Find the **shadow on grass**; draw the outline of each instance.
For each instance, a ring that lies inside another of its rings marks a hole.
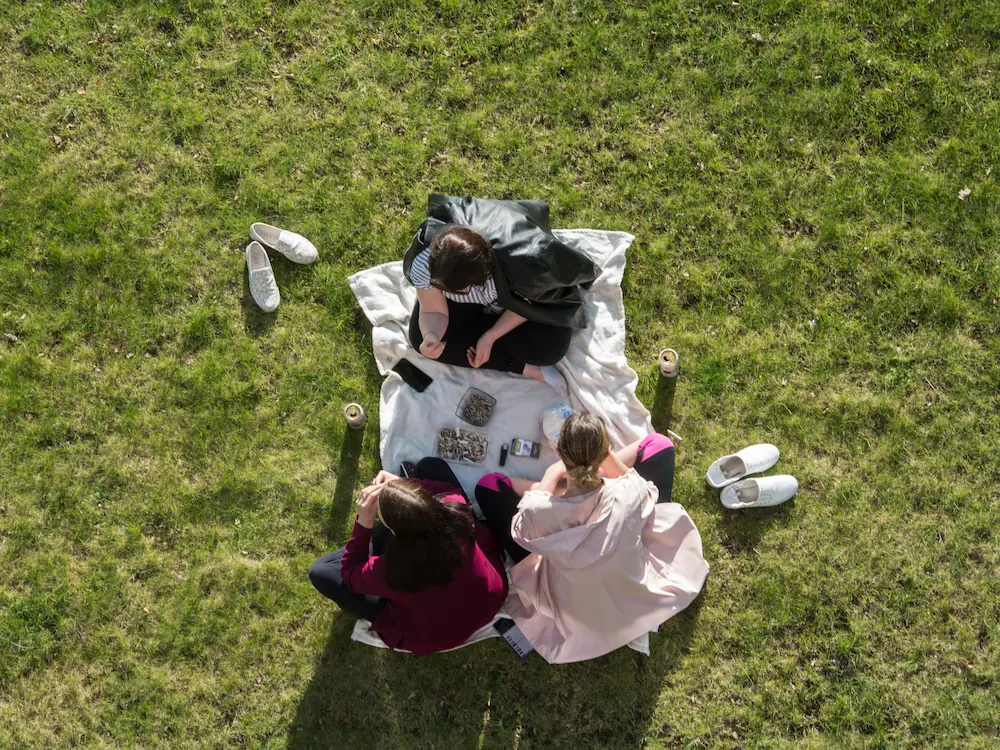
[[[340,546],[345,543],[349,528],[345,529],[348,519],[353,517],[361,461],[379,466],[379,424],[378,405],[370,403],[365,394],[379,391],[382,379],[373,356],[371,342],[371,326],[360,311],[356,311],[352,335],[366,365],[364,391],[352,399],[361,403],[366,412],[366,423],[361,429],[349,429],[341,413],[348,401],[330,402],[329,407],[337,416],[324,436],[332,458],[338,449],[335,487],[331,503],[327,509],[314,517],[318,527],[323,529],[326,544]],[[374,477],[373,473],[363,478],[365,484]]]
[[[252,297],[249,285],[249,272],[244,267],[243,280],[243,292],[241,302],[244,314],[245,328],[248,334],[255,338],[264,335],[274,326],[281,311],[281,304],[274,313],[267,313],[260,309]],[[282,306],[286,301],[283,291],[291,288],[295,274],[301,271],[303,267],[288,260],[275,251],[266,250],[270,259],[277,286],[282,295]]]
[[[288,747],[303,750],[307,748],[464,747],[503,748],[514,746],[575,748],[585,746],[608,748],[641,746],[653,721],[661,689],[688,651],[699,617],[704,592],[691,607],[661,626],[659,633],[651,636],[651,654],[648,658],[624,648],[599,659],[570,665],[549,665],[535,653],[521,661],[501,638],[425,658],[360,645],[349,640],[355,618],[336,610],[326,646],[288,732]]]
[[[758,545],[765,534],[776,524],[785,523],[794,511],[794,499],[775,507],[732,511],[723,507],[719,499],[719,491],[706,487],[704,494],[707,506],[715,508],[719,517],[718,530],[721,544],[734,555],[751,554]]]
[[[351,513],[358,473],[366,425],[361,429],[352,429],[345,424],[340,455],[338,463],[336,484],[326,524],[326,539],[330,544],[340,538],[346,517]]]
[[[670,429],[673,417],[674,403],[678,377],[668,378],[658,374],[654,397],[654,401],[651,411],[651,421],[654,428],[658,433],[665,434]]]

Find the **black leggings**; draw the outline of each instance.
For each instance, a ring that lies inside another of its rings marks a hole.
[[[343,610],[358,617],[371,621],[375,620],[386,604],[386,598],[366,595],[355,592],[344,583],[341,573],[342,559],[346,548],[342,548],[319,558],[308,571],[311,582],[319,592],[336,603]],[[418,462],[413,474],[414,478],[444,482],[460,490],[461,486],[452,470],[444,460],[436,457],[427,457]],[[375,555],[382,554],[390,532],[378,521],[373,529],[370,554]]]
[[[526,364],[542,366],[554,364],[564,357],[568,350],[573,330],[531,321],[526,321],[496,341],[492,349],[490,357],[482,368],[521,374]],[[484,311],[481,305],[456,302],[448,299],[448,327],[442,340],[446,344],[438,362],[469,368],[467,349],[476,345],[480,337],[496,323],[497,316]],[[419,327],[420,305],[416,303],[410,319],[409,336],[411,345],[418,351],[424,339]]]
[[[485,523],[516,564],[530,553],[514,541],[511,534],[511,525],[520,497],[514,490],[506,476],[498,473],[484,475],[475,488],[476,499],[485,518]],[[657,503],[670,502],[675,464],[675,448],[669,438],[654,432],[641,440],[634,467],[639,475],[656,486],[659,492]]]

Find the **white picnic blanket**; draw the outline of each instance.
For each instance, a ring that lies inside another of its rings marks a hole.
[[[358,619],[352,632],[351,639],[356,642],[379,648],[389,648],[382,640],[378,634],[370,630],[371,622],[364,619]],[[450,651],[467,646],[489,638],[500,637],[500,633],[494,627],[495,623],[506,616],[502,608],[491,621],[478,630],[463,643],[452,649],[446,649]],[[404,649],[396,649],[403,653],[411,653]]]
[[[375,632],[370,630],[371,622],[364,619],[357,619],[351,635],[351,640],[373,647],[387,649],[388,647]],[[478,630],[463,643],[446,651],[453,651],[487,639],[501,636],[494,626],[496,622],[508,617],[502,607],[492,621]],[[626,645],[645,656],[650,656],[649,641],[649,633],[644,633]],[[396,649],[402,653],[412,653],[404,649]]]
[[[634,238],[629,233],[592,230],[555,230],[554,234],[565,243],[587,254],[603,271],[584,297],[588,326],[574,333],[567,356],[554,366],[558,374],[551,385],[507,373],[449,366],[422,357],[410,347],[406,331],[417,293],[403,275],[402,262],[392,262],[356,273],[348,279],[361,307],[372,324],[373,350],[379,372],[385,375],[380,398],[380,451],[383,468],[396,473],[402,460],[416,461],[436,452],[437,432],[444,427],[458,427],[488,435],[489,445],[485,462],[473,465],[450,463],[470,500],[476,483],[484,474],[500,470],[512,476],[537,479],[557,457],[542,436],[540,420],[543,410],[564,401],[577,410],[588,410],[603,417],[614,444],[621,447],[651,432],[649,413],[636,396],[637,376],[625,360],[625,318],[621,288],[626,252]],[[498,403],[488,423],[482,428],[471,427],[457,418],[456,410],[464,392],[472,385],[494,396]],[[422,394],[407,386],[391,368],[404,355],[434,380]],[[509,457],[503,470],[499,468],[500,448],[517,437],[544,443],[539,459]]]

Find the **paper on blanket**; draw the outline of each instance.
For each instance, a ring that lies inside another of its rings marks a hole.
[[[588,255],[603,271],[584,297],[588,327],[574,333],[567,356],[555,366],[566,382],[558,384],[560,390],[518,375],[454,367],[423,358],[409,347],[406,331],[416,296],[415,289],[404,279],[401,262],[389,263],[356,273],[348,279],[362,309],[373,325],[373,350],[380,373],[387,374],[380,393],[380,449],[383,468],[396,473],[402,460],[414,460],[436,453],[436,436],[441,427],[457,427],[486,434],[490,440],[486,461],[478,465],[451,464],[468,497],[472,497],[475,484],[484,474],[495,471],[533,479],[538,479],[557,457],[543,439],[539,420],[544,409],[566,400],[575,410],[588,410],[604,418],[614,445],[622,446],[650,432],[649,413],[634,394],[639,379],[625,360],[625,319],[621,287],[626,251],[634,238],[629,233],[592,230],[555,230],[556,237]],[[458,403],[470,385],[481,389],[498,399],[496,410],[485,428],[473,428],[454,416]],[[435,380],[422,394],[405,385],[390,368],[404,355]],[[501,445],[515,438],[542,441],[544,446],[540,459],[508,458],[505,468],[498,467]]]

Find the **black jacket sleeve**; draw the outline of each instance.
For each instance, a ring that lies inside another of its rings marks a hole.
[[[498,265],[494,272],[499,305],[531,320],[561,327],[580,328],[585,327],[583,293],[599,275],[600,269],[585,255],[555,238],[550,229],[548,205],[541,201],[504,201],[433,194],[428,198],[428,219],[415,239],[423,247],[428,246],[431,236],[448,224],[469,225],[485,236],[492,246]],[[403,268],[406,272],[418,252],[412,245]]]

